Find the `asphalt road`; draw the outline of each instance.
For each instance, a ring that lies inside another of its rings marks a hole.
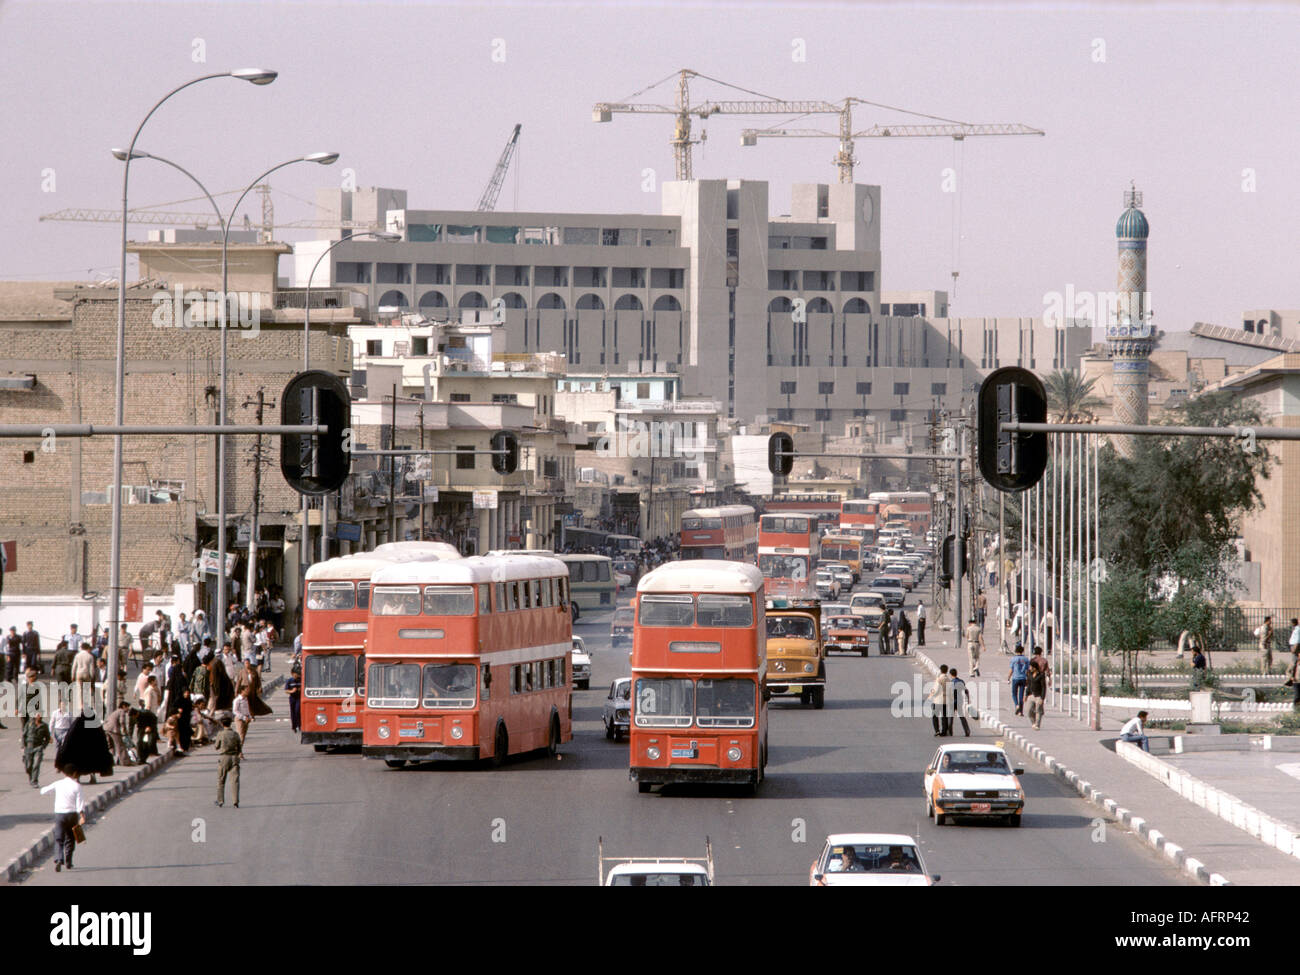
[[[711,837],[719,883],[733,885],[803,884],[827,833],[856,830],[909,833],[917,838],[930,871],[955,885],[1178,885],[1186,882],[1178,872],[1113,823],[1099,829],[1096,811],[1020,755],[1028,801],[1021,828],[973,823],[935,827],[925,816],[921,774],[936,745],[928,719],[893,716],[891,702],[896,681],[910,686],[917,670],[909,658],[832,657],[826,707],[820,712],[799,707],[796,700],[775,699],[770,711],[768,779],[754,798],[727,789],[679,788],[642,796],[627,778],[627,744],[604,739],[600,708],[610,680],[630,672],[626,650],[610,650],[607,626],[583,624],[577,630],[594,654],[591,689],[574,693],[574,737],[557,758],[520,758],[495,771],[444,765],[393,770],[352,753],[317,754],[289,731],[283,696],[274,697],[278,719],[260,719],[250,732],[240,809],[213,807],[216,758],[210,752],[184,758],[91,824],[74,872],[56,874],[48,857],[26,879],[29,884],[147,885],[326,884],[595,884],[598,836],[609,854],[699,856]],[[994,736],[973,727],[976,738],[992,741]]]

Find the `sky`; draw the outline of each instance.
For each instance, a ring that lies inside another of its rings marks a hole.
[[[623,99],[684,67],[766,96],[834,101],[853,96],[934,116],[971,122],[1021,122],[1047,132],[1045,137],[858,139],[856,180],[882,186],[882,288],[954,290],[952,315],[1035,317],[1063,295],[1115,291],[1115,224],[1131,181],[1142,191],[1150,226],[1149,289],[1158,327],[1180,331],[1198,320],[1239,327],[1243,308],[1300,308],[1296,230],[1300,213],[1299,6],[640,3],[571,4],[303,3],[77,3],[0,1],[0,167],[12,189],[0,244],[0,280],[92,280],[116,275],[120,230],[115,223],[40,222],[39,215],[68,207],[116,208],[121,202],[121,166],[107,150],[125,145],[151,105],[173,87],[206,73],[256,65],[281,72],[264,88],[226,78],[205,82],[174,96],[148,122],[137,146],[185,165],[214,192],[241,189],[272,165],[317,150],[342,154],[334,167],[294,165],[270,177],[278,220],[310,218],[315,189],[354,178],[357,185],[406,188],[412,209],[474,208],[515,122],[523,124],[520,143],[497,209],[658,214],[660,183],[673,177],[670,115],[617,115],[609,125],[592,122],[592,103]],[[773,216],[788,211],[792,183],[834,181],[834,139],[769,139],[741,148],[740,130],[783,123],[784,118],[718,115],[701,124],[708,140],[693,151],[696,177],[767,180]],[[166,167],[142,161],[132,166],[130,206],[174,204],[173,209],[205,210],[192,185]],[[860,106],[854,128],[921,118]],[[696,78],[691,99],[754,97]],[[668,105],[676,95],[671,81],[634,99]],[[812,117],[793,125],[834,129],[834,117]],[[240,210],[261,219],[255,193]],[[307,239],[312,232],[285,230],[280,239]]]

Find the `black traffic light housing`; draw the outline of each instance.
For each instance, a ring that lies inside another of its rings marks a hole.
[[[501,475],[508,475],[513,473],[517,470],[519,458],[519,448],[517,436],[513,433],[508,431],[498,431],[491,437],[491,449],[493,453],[491,457],[492,466],[495,472]]]
[[[769,438],[768,449],[768,468],[772,475],[786,477],[792,472],[794,457],[794,446],[793,437],[788,433],[781,432],[772,434]]]
[[[991,486],[1003,492],[1020,492],[1033,486],[1042,478],[1047,462],[1047,436],[1043,433],[1001,433],[1001,422],[1046,423],[1047,405],[1044,385],[1033,373],[1018,367],[1005,367],[990,374],[981,385],[978,403],[978,461],[980,473]]]
[[[956,568],[956,536],[950,533],[944,539],[942,546],[939,581],[943,588],[949,588]],[[968,543],[963,548],[963,558],[962,562],[963,576],[969,575],[970,557]]]
[[[350,428],[350,395],[341,377],[322,370],[309,370],[298,374],[286,385],[281,398],[281,422],[286,425],[323,424],[328,427],[328,433],[316,435],[285,434],[281,436],[281,471],[289,485],[300,494],[316,496],[329,494],[341,487],[350,472],[351,459]]]

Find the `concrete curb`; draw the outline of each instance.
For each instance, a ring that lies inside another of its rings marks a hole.
[[[1231,882],[1218,873],[1211,872],[1201,860],[1192,856],[1182,847],[1172,842],[1144,818],[1121,806],[1113,799],[1002,721],[981,715],[981,723],[1009,739],[1057,777],[1068,784],[1083,797],[1144,839],[1154,849],[1169,859],[1185,873],[1202,884],[1213,886],[1230,886]],[[914,657],[932,676],[937,674],[939,668],[930,657],[920,650],[914,650]]]
[[[146,779],[152,776],[176,759],[175,753],[169,751],[152,758],[144,765],[134,767],[130,773],[84,804],[88,826],[95,816],[132,792]],[[26,848],[8,861],[1,875],[6,883],[14,883],[54,846],[54,830],[51,826]],[[285,674],[281,673],[263,686],[263,694],[268,696],[281,687],[285,679]]]
[[[1116,743],[1116,752],[1121,758],[1155,778],[1181,797],[1243,831],[1268,846],[1274,847],[1284,854],[1300,857],[1300,836],[1295,827],[1273,817],[1239,799],[1230,793],[1215,787],[1145,751],[1135,744],[1121,741]]]
[[[85,813],[89,824],[95,815],[103,811],[131,792],[142,782],[175,760],[175,754],[170,752],[153,757],[143,765],[134,767],[130,773],[85,803]],[[25,849],[9,860],[4,868],[3,877],[7,883],[15,883],[48,851],[54,846],[54,830],[52,825]]]

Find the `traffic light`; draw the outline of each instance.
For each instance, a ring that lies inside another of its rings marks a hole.
[[[491,437],[491,450],[494,451],[491,458],[492,467],[499,475],[508,475],[514,473],[518,467],[519,453],[518,439],[514,433],[507,431],[498,431]]]
[[[943,588],[949,588],[957,565],[956,558],[956,542],[955,535],[950,534],[945,537],[942,547],[939,581]],[[970,553],[969,538],[963,548],[963,558],[962,562],[963,576],[970,575]]]
[[[794,457],[794,445],[792,436],[788,433],[774,433],[769,437],[768,450],[768,466],[771,473],[777,476],[787,476],[792,472]]]
[[[328,433],[316,435],[282,434],[281,439],[281,470],[287,482],[297,493],[317,496],[331,493],[341,487],[350,471],[351,457],[350,449],[351,399],[342,377],[322,370],[309,370],[296,375],[285,388],[281,398],[281,422],[286,425],[323,424],[328,426]]]
[[[995,371],[985,379],[979,391],[978,414],[978,463],[981,474],[990,485],[1003,492],[1020,492],[1033,486],[1042,478],[1047,462],[1047,435],[1042,433],[1001,433],[1001,422],[1021,422],[1042,423],[1046,421],[1046,395],[1042,382],[1032,373],[1020,367],[1005,367]]]

